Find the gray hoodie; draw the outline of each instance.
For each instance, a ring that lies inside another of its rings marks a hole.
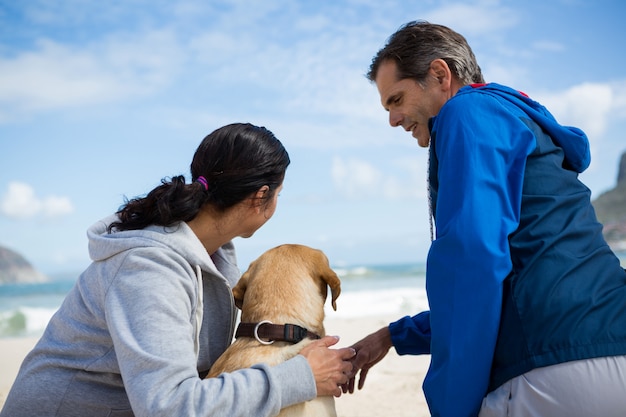
[[[272,367],[263,364],[207,380],[200,379],[197,373],[207,370],[232,340],[236,312],[230,289],[240,277],[232,243],[226,244],[211,257],[185,222],[170,228],[154,226],[141,230],[107,233],[107,225],[116,218],[112,216],[95,224],[88,230],[89,250],[93,262],[78,279],[75,285],[51,320],[40,341],[25,359],[1,412],[0,417],[65,416],[156,416],[179,417],[208,416],[274,416],[283,408],[315,397],[316,391],[313,374],[305,358],[299,355],[285,363]]]

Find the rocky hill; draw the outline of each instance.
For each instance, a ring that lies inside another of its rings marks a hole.
[[[626,251],[626,152],[621,157],[618,173],[616,187],[602,194],[592,202],[599,220],[604,226],[603,233],[610,246],[616,251],[622,252]]]
[[[35,270],[27,260],[19,254],[9,249],[0,246],[0,284],[7,283],[29,283],[44,282],[48,280],[46,276]]]

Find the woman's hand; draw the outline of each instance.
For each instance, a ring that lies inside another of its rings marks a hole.
[[[348,376],[352,371],[352,364],[351,359],[355,356],[356,352],[353,348],[329,349],[329,347],[334,345],[339,341],[339,337],[333,336],[327,336],[319,340],[314,341],[301,350],[300,354],[306,358],[313,372],[316,384],[317,394],[319,396],[333,395],[337,397],[341,396],[342,392],[341,386],[348,382]]]

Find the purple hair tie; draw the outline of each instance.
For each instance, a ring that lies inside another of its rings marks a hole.
[[[209,186],[207,181],[205,177],[204,176],[200,176],[196,179],[196,183],[197,182],[201,183],[204,187],[205,191],[208,191]]]

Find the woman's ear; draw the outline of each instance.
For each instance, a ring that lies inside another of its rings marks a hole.
[[[256,198],[262,199],[267,197],[267,193],[268,194],[270,189],[268,185],[264,185],[258,190],[256,194]]]
[[[256,191],[252,197],[252,206],[257,208],[259,211],[261,207],[262,207],[265,200],[267,200],[267,199],[270,189],[268,185],[264,185]]]

